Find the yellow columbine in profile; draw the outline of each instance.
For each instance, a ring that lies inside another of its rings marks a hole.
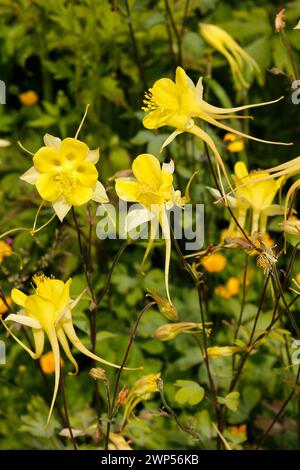
[[[135,178],[120,178],[116,180],[116,192],[120,199],[129,202],[135,202],[140,204],[144,207],[130,211],[126,220],[127,232],[151,220],[149,241],[143,263],[149,253],[160,226],[165,240],[166,251],[165,260],[165,283],[168,300],[171,302],[169,292],[168,280],[171,251],[171,245],[170,228],[167,211],[175,205],[182,207],[186,201],[186,198],[182,197],[180,191],[174,189],[173,182],[174,163],[172,161],[168,164],[164,163],[162,166],[157,158],[150,154],[140,154],[133,162],[132,167],[132,171]]]
[[[21,180],[25,181],[31,184],[35,185],[42,199],[52,203],[54,209],[61,222],[72,206],[80,206],[86,203],[91,199],[102,204],[109,201],[104,187],[98,180],[98,172],[95,166],[99,158],[99,149],[90,150],[86,144],[74,138],[66,138],[62,140],[47,134],[44,137],[45,146],[41,147],[33,156],[33,166],[21,176]]]
[[[254,59],[224,30],[218,26],[212,24],[200,23],[199,28],[199,32],[205,41],[224,56],[228,62],[232,73],[235,86],[237,90],[249,87],[249,85],[244,76],[246,72],[254,73],[260,82],[262,78],[260,68]]]
[[[274,178],[263,181],[256,181],[257,177],[255,171],[250,174],[244,162],[238,162],[235,164],[233,177],[236,187],[235,194],[237,198],[250,208],[252,209],[251,233],[259,231],[262,235],[266,235],[267,218],[271,215],[277,215],[282,214],[282,208],[278,205],[273,204],[274,199],[283,182],[284,177],[276,179]],[[269,176],[268,172],[259,174],[263,178]]]
[[[259,231],[264,238],[266,234],[267,224],[267,220],[269,216],[279,215],[283,213],[283,208],[279,205],[273,203],[275,196],[282,185],[284,177],[276,179],[269,176],[268,172],[255,171],[249,174],[248,170],[244,162],[237,162],[234,167],[234,173],[232,177],[235,183],[235,188],[232,195],[227,195],[227,202],[232,208],[235,216],[240,226],[247,231],[247,216],[251,208],[250,235]],[[227,231],[228,236],[236,237],[241,235],[233,218]],[[221,195],[219,191],[213,188],[208,188],[211,194],[217,199],[221,200]]]
[[[59,343],[67,357],[74,366],[75,370],[74,374],[78,373],[78,365],[70,350],[68,340],[82,353],[91,358],[102,363],[118,368],[118,366],[99,357],[90,351],[82,344],[75,331],[72,319],[72,309],[76,306],[80,299],[81,295],[75,300],[71,299],[69,290],[72,281],[71,277],[65,284],[63,281],[42,275],[40,276],[34,276],[33,280],[35,287],[35,293],[31,295],[27,295],[21,291],[14,288],[11,293],[11,297],[14,302],[22,308],[18,314],[9,314],[4,322],[0,316],[2,323],[6,329],[22,348],[26,350],[33,359],[39,359],[43,355],[45,334],[48,338],[50,343],[54,358],[55,382],[53,396],[48,417],[47,424],[49,423],[55,402],[58,390],[60,375],[60,367],[61,361]],[[10,321],[32,328],[33,337],[35,346],[35,351],[33,351],[24,344],[9,328],[5,322]]]
[[[263,170],[257,174],[257,180],[262,180],[264,181],[269,179],[279,177],[284,175],[286,179],[300,174],[300,156],[299,156],[289,161],[266,170],[266,175]],[[290,201],[300,188],[300,178],[298,178],[291,186],[288,191],[286,196],[285,205],[285,218],[287,218],[289,205]]]
[[[273,101],[230,108],[222,108],[214,106],[206,102],[203,98],[203,91],[202,78],[199,79],[196,86],[181,67],[177,67],[175,82],[168,78],[158,79],[145,95],[143,110],[148,112],[143,121],[144,126],[149,129],[156,129],[163,126],[169,126],[176,129],[167,139],[163,144],[162,148],[169,144],[178,135],[184,132],[192,133],[208,144],[215,156],[219,173],[221,168],[230,186],[230,183],[221,156],[218,151],[214,142],[207,132],[195,124],[194,118],[198,118],[210,124],[239,136],[261,142],[284,145],[291,145],[291,143],[272,142],[260,139],[243,133],[220,122],[222,120],[234,117],[234,118],[245,117],[231,114],[242,110],[274,103],[282,99],[282,97]],[[220,172],[219,177],[221,183]]]

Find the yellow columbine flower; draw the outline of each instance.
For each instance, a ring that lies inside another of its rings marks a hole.
[[[247,135],[220,122],[222,120],[234,117],[234,118],[245,117],[231,114],[242,110],[274,103],[282,99],[282,97],[273,101],[230,108],[222,108],[214,106],[206,102],[203,98],[203,93],[202,76],[198,81],[196,86],[181,67],[177,67],[175,82],[167,78],[158,79],[145,95],[143,110],[148,112],[143,121],[144,126],[149,129],[156,129],[163,126],[169,126],[177,129],[167,139],[163,144],[162,148],[172,142],[176,136],[184,132],[188,132],[195,135],[205,142],[211,149],[215,156],[217,164],[218,172],[222,169],[229,185],[230,183],[221,157],[212,138],[201,128],[195,124],[194,118],[199,118],[208,123],[239,136],[261,142],[285,145],[291,145],[291,143],[271,142]],[[222,184],[221,179],[219,174],[220,183]]]
[[[199,32],[205,41],[224,56],[228,62],[232,73],[236,89],[239,90],[245,87],[249,87],[249,83],[245,79],[244,74],[248,71],[253,73],[261,80],[261,72],[257,63],[227,32],[218,26],[212,24],[200,23],[199,28]]]
[[[81,295],[75,300],[71,299],[69,290],[72,281],[71,277],[65,284],[63,281],[42,275],[40,276],[34,276],[33,280],[35,287],[35,293],[31,295],[27,295],[18,289],[14,288],[11,293],[11,297],[14,302],[22,308],[18,314],[9,314],[4,322],[0,316],[2,323],[6,329],[22,348],[26,350],[33,359],[40,359],[43,353],[45,334],[48,337],[54,357],[55,381],[53,396],[48,417],[47,424],[49,423],[55,402],[58,390],[60,375],[60,344],[67,357],[74,366],[75,370],[74,374],[78,373],[78,365],[70,350],[68,340],[82,353],[91,358],[102,363],[118,368],[118,366],[99,357],[90,351],[82,344],[75,331],[72,319],[72,309],[76,306],[80,299]],[[5,322],[12,321],[32,328],[35,347],[35,352],[29,348],[16,336],[11,331]]]
[[[263,180],[264,181],[269,179],[283,176],[287,179],[293,176],[300,174],[300,156],[299,156],[289,161],[266,170],[266,174],[264,171],[257,173],[257,181]],[[298,178],[291,186],[288,191],[286,196],[285,205],[285,218],[287,218],[289,205],[290,201],[300,188],[300,178]]]
[[[2,263],[4,258],[11,255],[12,254],[12,250],[11,246],[7,243],[1,240],[0,241],[0,263]]]
[[[279,205],[274,205],[273,201],[278,191],[282,185],[284,177],[278,178],[277,180],[274,178],[263,181],[257,181],[257,173],[255,172],[249,173],[244,162],[236,162],[234,169],[235,173],[232,176],[235,182],[236,187],[235,194],[245,207],[247,206],[252,209],[252,224],[251,222],[252,233],[259,231],[264,236],[266,232],[267,220],[268,216],[282,214],[282,209]],[[260,173],[261,178],[267,177],[270,175],[267,173]]]
[[[141,401],[151,399],[152,394],[159,391],[158,386],[158,381],[160,378],[160,373],[154,374],[152,373],[147,375],[143,376],[135,382],[133,386],[130,390],[126,398],[124,409],[124,414],[123,418],[122,427],[130,417],[134,409]]]
[[[26,106],[32,106],[36,104],[38,102],[39,98],[38,94],[33,90],[30,90],[19,94],[19,99],[22,104]]]
[[[185,202],[185,198],[181,197],[180,191],[174,189],[173,182],[174,163],[171,161],[170,163],[161,165],[158,159],[154,156],[150,154],[140,154],[133,162],[132,167],[132,171],[135,178],[120,178],[116,180],[116,192],[120,199],[129,202],[134,202],[139,203],[144,207],[129,212],[126,222],[128,232],[146,222],[151,221],[149,241],[143,263],[149,253],[158,231],[159,225],[161,226],[166,248],[165,261],[165,281],[167,296],[171,304],[168,282],[171,251],[171,242],[169,221],[167,214],[167,210],[177,205],[182,207]]]
[[[245,148],[244,140],[234,134],[230,133],[226,133],[223,139],[223,140],[226,144],[226,147],[229,152],[233,153],[237,153],[243,151]]]
[[[25,173],[21,176],[21,180],[25,181],[31,184],[35,185],[40,195],[44,200],[52,203],[54,209],[61,222],[72,206],[80,206],[86,203],[91,199],[100,203],[105,203],[109,201],[104,187],[98,180],[98,172],[95,166],[99,158],[99,149],[90,150],[86,144],[74,138],[66,138],[62,140],[56,137],[46,134],[44,138],[45,146],[41,147],[33,156],[33,166]]]
[[[202,261],[202,264],[206,270],[206,271],[211,272],[221,272],[225,267],[227,263],[227,260],[225,256],[220,253],[212,253],[212,254],[205,256]]]

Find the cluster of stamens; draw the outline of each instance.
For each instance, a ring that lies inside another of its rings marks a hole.
[[[145,92],[145,98],[143,101],[144,105],[141,109],[146,112],[152,110],[156,109],[158,107],[153,97],[152,92],[152,88],[149,88],[148,92]]]

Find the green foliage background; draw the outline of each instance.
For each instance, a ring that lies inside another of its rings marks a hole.
[[[117,172],[129,168],[134,157],[146,151],[166,160],[171,157],[176,161],[176,185],[184,189],[194,169],[198,172],[192,186],[192,200],[206,205],[205,246],[219,242],[221,230],[228,225],[228,217],[223,210],[214,206],[205,186],[213,184],[207,165],[202,144],[185,135],[180,137],[161,155],[159,149],[169,130],[149,131],[143,128],[141,106],[144,92],[156,79],[167,76],[172,78],[179,61],[192,78],[204,77],[206,100],[219,106],[266,101],[285,95],[285,99],[276,105],[255,109],[255,121],[249,125],[251,134],[270,140],[295,141],[294,147],[286,148],[248,142],[246,151],[237,156],[228,152],[222,140],[223,133],[209,128],[209,133],[217,143],[230,170],[238,158],[248,162],[250,168],[269,167],[299,154],[299,110],[290,100],[290,62],[280,37],[274,33],[274,18],[281,1],[169,0],[173,18],[180,32],[179,42],[175,35],[163,0],[129,0],[129,11],[124,1],[88,0],[0,0],[0,79],[6,81],[7,103],[0,106],[0,137],[10,140],[11,147],[0,149],[0,206],[1,232],[16,227],[31,227],[40,199],[34,188],[19,181],[20,175],[31,166],[30,157],[19,148],[17,140],[34,153],[42,144],[42,137],[47,132],[62,137],[74,135],[87,103],[92,104],[80,136],[91,148],[100,147],[101,155],[98,167],[101,181],[105,182],[111,202],[117,202],[112,183],[107,179]],[[50,399],[36,363],[11,339],[7,338],[2,329],[1,336],[7,347],[7,364],[0,366],[0,449],[53,449],[72,448],[67,438],[59,436],[62,426],[56,413],[49,427],[44,428]],[[216,434],[211,422],[214,418],[211,404],[206,395],[198,404],[175,399],[178,388],[177,380],[191,380],[209,390],[206,372],[200,352],[194,340],[188,335],[181,335],[169,343],[152,339],[156,328],[167,321],[154,308],[144,316],[131,352],[128,366],[144,365],[144,372],[124,373],[121,383],[130,387],[142,374],[161,372],[168,401],[182,420],[198,432],[208,448],[216,448]],[[121,363],[132,327],[145,301],[146,288],[155,287],[163,294],[164,247],[159,243],[153,251],[143,277],[139,271],[145,245],[135,244],[127,248],[113,273],[111,289],[101,304],[97,320],[97,352],[106,359]],[[248,361],[239,385],[240,399],[237,411],[228,410],[229,426],[247,424],[247,438],[225,434],[232,447],[250,448],[288,395],[292,371],[283,367],[286,358],[285,339],[271,338]],[[16,256],[7,257],[0,266],[2,289],[7,296],[13,286],[29,291],[32,273],[41,272],[66,280],[71,275],[73,279],[72,294],[77,295],[85,286],[73,222],[70,214],[62,225],[57,219],[34,237],[23,231],[13,236],[13,249],[22,258],[23,270]],[[198,449],[198,443],[191,436],[178,430],[174,420],[160,412],[161,402],[157,393],[136,410],[141,419],[131,421],[125,433],[135,449]],[[228,64],[203,41],[197,31],[200,20],[217,24],[230,33],[258,61],[264,76],[264,86],[253,82],[250,88],[237,96]],[[96,419],[93,379],[87,375],[92,363],[78,354],[80,369],[79,377],[65,377],[66,392],[73,427],[83,432],[78,441],[80,448],[103,448],[103,437],[95,431]],[[244,258],[240,251],[225,253],[229,261],[224,271],[216,274],[204,273],[206,301],[210,319],[213,323],[211,345],[227,345],[232,340],[228,324],[238,318],[242,293],[227,301],[213,294],[215,286],[226,282],[230,276],[242,277]],[[171,261],[171,293],[181,321],[200,321],[196,292],[174,252]],[[122,242],[118,240],[99,241],[95,236],[92,248],[93,282],[98,292],[102,290],[113,259]],[[295,399],[288,406],[286,419],[277,423],[266,443],[267,448],[297,448],[297,425],[299,405]],[[247,332],[253,323],[264,275],[251,259],[253,273],[245,307],[244,326]],[[300,18],[300,1],[287,4],[287,29],[297,66],[300,62],[299,30],[291,30]],[[213,360],[213,372],[220,396],[224,396],[231,377],[231,357]],[[74,322],[84,343],[89,347],[89,301],[83,300],[74,314]],[[270,320],[273,294],[271,289],[257,328],[262,331]],[[34,90],[40,97],[35,106],[23,106],[17,96],[26,90]],[[87,208],[78,211],[83,232],[88,234]],[[106,419],[105,391],[100,384],[102,421]],[[278,219],[273,219],[270,229],[274,240],[278,237]],[[43,210],[40,222],[46,221],[53,211],[50,207]],[[108,370],[109,379],[114,380],[116,371]],[[296,259],[293,276],[300,267]],[[96,207],[92,203],[89,210],[94,214]],[[190,8],[185,18],[186,2]]]

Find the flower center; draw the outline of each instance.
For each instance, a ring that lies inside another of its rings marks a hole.
[[[70,171],[60,171],[62,172],[56,174],[54,177],[54,181],[59,191],[59,193],[61,193],[67,196],[71,194],[76,188],[78,181],[76,177],[74,177]]]
[[[152,88],[149,88],[148,92],[145,92],[145,96],[143,101],[144,105],[141,109],[146,112],[149,111],[157,109],[159,106],[155,100],[152,93]]]

